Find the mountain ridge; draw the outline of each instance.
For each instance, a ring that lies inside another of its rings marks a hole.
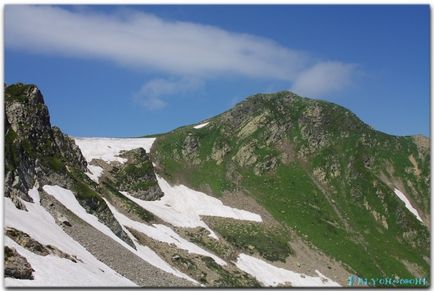
[[[396,208],[396,202],[389,201],[390,205],[384,203],[381,197],[393,198],[392,186],[400,188],[409,195],[411,200],[426,214],[429,207],[429,173],[429,153],[419,152],[412,137],[397,137],[376,131],[343,107],[326,102],[302,98],[285,92],[274,94],[261,94],[248,98],[231,109],[213,118],[207,119],[208,125],[200,129],[195,129],[190,126],[179,128],[158,139],[151,150],[158,168],[171,182],[186,184],[194,189],[207,190],[218,197],[228,191],[237,191],[241,188],[250,193],[260,190],[265,193],[272,193],[277,197],[281,196],[274,188],[287,189],[293,187],[283,179],[290,177],[297,177],[292,183],[298,187],[300,203],[305,204],[305,192],[318,193],[310,204],[319,206],[315,199],[322,199],[322,210],[329,212],[324,216],[318,213],[320,221],[327,221],[322,230],[314,228],[309,232],[301,235],[317,236],[316,243],[328,248],[335,256],[350,262],[355,260],[340,255],[340,249],[324,243],[324,238],[318,237],[317,232],[327,234],[329,225],[339,225],[347,230],[358,218],[347,219],[348,214],[339,210],[351,209],[361,211],[360,216],[372,216],[374,225],[378,223],[387,230],[396,220],[411,233],[409,222],[422,231],[415,223],[412,217],[387,218],[387,208]],[[279,206],[258,192],[255,198],[269,204],[268,210],[273,212],[276,219],[293,224],[296,217],[289,217],[286,209],[275,211]],[[342,248],[355,250],[360,242],[349,237],[347,246]],[[314,221],[308,216],[302,216],[294,226],[304,225],[303,219]],[[422,178],[409,177],[412,171],[425,173]],[[361,241],[370,240],[374,246],[373,239],[359,234]],[[365,190],[381,193],[364,197]],[[426,232],[423,237],[425,247],[419,246],[426,250],[428,237]],[[354,263],[359,268],[376,263]],[[399,173],[400,178],[393,177],[388,168]],[[407,178],[412,179],[411,184],[403,183]],[[370,274],[382,273],[378,268]],[[361,223],[362,228],[372,223]],[[400,153],[394,159],[392,152]],[[281,175],[281,179],[275,179],[276,174]],[[407,213],[400,209],[399,214]],[[377,205],[386,205],[383,209]],[[291,198],[281,197],[286,201]],[[428,216],[424,222],[429,223]]]
[[[16,84],[5,87],[5,197],[16,205],[8,204],[9,214],[24,219],[28,214],[39,215],[46,210],[66,235],[78,241],[107,268],[140,286],[196,286],[194,282],[213,287],[268,286],[332,286],[348,284],[347,279],[351,274],[363,277],[388,276],[406,278],[410,276],[427,277],[429,273],[430,169],[429,143],[425,138],[392,136],[375,130],[346,109],[333,103],[305,98],[286,91],[270,94],[255,94],[230,109],[197,125],[187,125],[152,138],[122,139],[90,139],[70,138],[50,123],[48,110],[38,89],[33,85]],[[11,234],[41,239],[40,233],[29,230],[6,216],[6,225],[18,231],[5,233],[19,243]],[[8,270],[16,268],[13,262],[23,262],[24,249],[8,240]],[[171,275],[143,279],[136,270],[148,274],[163,270]],[[35,283],[40,277],[40,264],[34,257],[24,255],[30,265],[36,264]],[[272,280],[249,268],[248,263],[275,276]],[[68,255],[74,255],[63,244],[53,245]],[[95,244],[88,240],[102,237],[108,244]],[[122,253],[125,259],[114,259],[116,253]],[[259,214],[261,221],[249,220]],[[127,262],[126,258],[135,263],[135,268]],[[137,267],[141,260],[147,264]],[[113,253],[102,249],[107,246]]]

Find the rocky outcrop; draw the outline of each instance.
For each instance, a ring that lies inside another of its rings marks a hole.
[[[17,135],[5,115],[5,186],[4,184],[5,197],[10,197],[18,208],[23,209],[24,206],[21,204],[17,198],[19,197],[27,201],[31,201],[31,198],[27,194],[28,191],[34,183],[35,167],[35,161],[30,158],[25,149],[25,144],[21,143]]]
[[[87,163],[81,152],[79,148],[75,143],[73,139],[66,135],[62,133],[58,127],[52,127],[52,129],[54,140],[59,150],[61,155],[67,164],[80,170],[86,173],[87,169]]]
[[[159,187],[151,160],[146,152],[143,148],[138,148],[122,153],[120,156],[128,160],[125,163],[113,166],[106,176],[106,180],[120,191],[125,191],[137,198],[144,200],[156,200],[162,197],[164,194]]]
[[[255,147],[254,143],[250,143],[241,147],[235,155],[233,156],[232,160],[234,161],[241,167],[251,166],[251,165],[255,164],[258,158],[255,154]]]
[[[29,189],[38,181],[42,184],[64,182],[68,180],[65,176],[66,165],[79,170],[85,170],[87,163],[72,139],[65,135],[57,128],[52,128],[49,113],[40,90],[34,85],[19,84],[9,85],[5,89],[5,197],[11,197],[17,207],[22,208],[23,206],[16,197],[18,197],[26,201],[33,201],[27,194]]]
[[[30,264],[27,259],[22,256],[13,248],[5,246],[4,249],[4,277],[10,277],[18,279],[22,279],[33,280],[33,270]]]
[[[189,133],[185,139],[184,142],[182,151],[182,155],[188,159],[192,161],[193,165],[199,163],[198,157],[199,155],[199,140],[196,136],[191,133]]]
[[[29,143],[29,147],[34,150],[35,153],[41,156],[47,156],[54,155],[58,150],[56,146],[52,141],[52,133],[49,113],[44,101],[42,94],[36,86],[30,85],[17,84],[6,87],[5,92],[5,112],[12,129],[20,139],[25,140]]]
[[[212,159],[217,163],[215,164],[220,165],[223,161],[226,155],[230,152],[230,148],[228,144],[225,142],[216,142],[213,147],[211,155],[211,159]]]
[[[134,245],[112,214],[104,201],[88,182],[83,172],[87,171],[87,163],[80,150],[73,140],[56,127],[52,127],[48,110],[41,92],[36,86],[19,83],[5,87],[5,197],[10,197],[18,209],[26,209],[20,199],[31,202],[31,197],[26,193],[35,185],[57,185],[72,190],[76,195],[77,199],[87,212],[95,216],[106,225],[119,237],[132,246]]]
[[[85,209],[87,213],[91,214],[98,218],[98,220],[105,224],[113,233],[121,239],[132,247],[135,248],[134,244],[130,238],[125,232],[122,227],[119,223],[115,218],[104,200],[97,194],[91,197],[82,197],[78,199],[81,206]]]
[[[54,255],[63,258],[67,259],[75,263],[79,260],[76,256],[65,253],[57,248],[51,245],[45,245],[32,238],[27,234],[21,231],[11,227],[7,227],[5,231],[6,236],[7,236],[26,249],[36,254],[41,256]]]

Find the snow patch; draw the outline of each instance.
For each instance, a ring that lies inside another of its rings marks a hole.
[[[9,238],[5,237],[5,245],[16,249],[21,256],[25,257],[35,271],[33,272],[34,280],[25,280],[6,277],[5,282],[6,287],[96,287],[117,287],[128,287],[136,286],[134,283],[123,277],[107,267],[104,269],[88,262],[83,263],[79,262],[75,263],[67,259],[58,257],[53,255],[41,256],[25,249]]]
[[[86,210],[80,205],[72,191],[68,190],[56,185],[54,186],[46,185],[42,187],[48,194],[52,196],[67,208],[80,218],[88,223],[96,229],[115,240],[122,244],[122,245],[131,247],[119,238],[112,232],[110,228],[100,222],[97,217],[86,212]]]
[[[200,124],[193,127],[193,128],[198,129],[202,128],[208,125],[209,123],[210,122],[206,122],[201,124]]]
[[[340,287],[340,285],[323,275],[319,271],[315,270],[319,277],[314,277],[280,268],[272,265],[254,257],[244,254],[240,254],[237,260],[236,265],[238,268],[255,277],[259,281],[266,286],[270,286],[274,287],[284,283],[290,283],[292,287]]]
[[[161,224],[157,224],[149,225],[135,221],[129,218],[121,213],[113,206],[106,200],[106,202],[114,216],[118,220],[121,225],[132,228],[138,231],[143,233],[153,239],[159,241],[164,242],[169,244],[173,244],[180,249],[188,250],[188,252],[210,257],[214,259],[218,264],[223,266],[226,265],[226,262],[217,256],[182,238],[174,231],[170,228],[166,226]]]
[[[149,153],[155,138],[74,138],[76,144],[77,144],[86,160],[88,163],[94,159],[101,159],[107,162],[118,161],[116,162],[124,163],[127,161],[126,159],[119,157],[120,152],[124,150],[126,151],[131,150],[137,148],[141,148],[145,149],[147,153]]]
[[[405,194],[400,191],[399,190],[395,188],[394,191],[397,196],[405,203],[405,207],[413,214],[415,215],[417,219],[423,223],[423,222],[417,210],[413,207],[408,199]]]
[[[161,263],[163,259],[157,260],[158,255],[148,248],[142,248],[140,247],[136,250],[119,238],[105,225],[98,221],[96,217],[87,213],[85,209],[78,203],[72,191],[63,188],[59,186],[51,186],[47,185],[42,188],[67,208],[80,218],[88,223],[95,228],[122,245],[124,247],[141,258],[145,261],[167,272],[170,267]],[[197,282],[180,272],[172,269],[169,272],[181,278],[189,279],[190,281]],[[113,211],[118,212],[108,203],[107,203],[114,215]],[[128,231],[128,235],[132,235]]]
[[[120,192],[125,196],[147,210],[151,212],[165,221],[175,226],[192,228],[199,227],[203,227],[210,232],[210,237],[218,239],[217,235],[201,220],[201,216],[210,216],[223,217],[249,221],[262,222],[261,216],[251,212],[226,206],[218,199],[201,192],[193,190],[183,185],[178,185],[172,186],[163,178],[156,175],[158,183],[164,195],[159,201],[145,201],[134,197],[125,192]]]
[[[103,171],[103,168],[99,166],[92,165],[88,165],[87,167],[89,171],[85,173],[90,179],[97,183],[99,183],[99,178],[101,175]]]
[[[26,233],[34,239],[45,245],[51,245],[68,254],[77,256],[82,262],[74,263],[67,259],[63,259],[53,255],[43,256],[36,255],[17,244],[12,240],[5,236],[4,241],[5,245],[15,248],[19,254],[25,257],[29,262],[34,270],[34,280],[22,280],[11,278],[5,278],[5,285],[8,287],[15,287],[26,286],[55,287],[72,286],[76,287],[105,286],[136,286],[133,282],[122,276],[103,263],[98,260],[81,245],[64,232],[61,227],[57,225],[53,217],[39,204],[39,193],[36,187],[29,191],[29,196],[33,198],[34,203],[22,201],[28,211],[18,210],[9,198],[4,198],[5,227],[12,227]]]

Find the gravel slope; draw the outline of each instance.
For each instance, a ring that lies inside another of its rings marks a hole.
[[[120,274],[131,280],[139,286],[144,287],[194,287],[193,283],[165,272],[144,261],[140,258],[126,249],[118,243],[94,228],[79,218],[71,212],[49,195],[41,192],[41,203],[53,216],[56,220],[61,215],[67,218],[71,225],[63,227],[64,231],[86,248],[91,253],[99,260],[107,265]]]

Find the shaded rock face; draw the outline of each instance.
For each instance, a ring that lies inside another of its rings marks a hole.
[[[66,162],[72,166],[78,168],[83,171],[87,171],[87,163],[81,152],[79,148],[75,143],[74,140],[65,134],[64,135],[58,127],[52,127],[53,136],[56,144],[60,151],[60,153]]]
[[[5,90],[5,197],[10,197],[17,208],[25,210],[25,206],[20,199],[32,202],[31,197],[26,193],[35,185],[43,186],[48,184],[60,186],[67,189],[71,189],[76,195],[77,199],[87,212],[95,216],[112,230],[116,235],[129,244],[134,245],[112,214],[104,201],[88,182],[83,172],[87,171],[87,163],[78,147],[71,138],[61,132],[59,128],[51,126],[49,113],[41,93],[37,86],[20,84],[8,85]]]
[[[5,93],[5,108],[6,116],[10,124],[13,131],[21,138],[27,140],[32,148],[42,156],[53,155],[56,151],[56,146],[52,142],[52,136],[49,112],[44,102],[43,96],[36,86],[31,86],[18,84],[7,87]]]
[[[4,277],[10,277],[18,279],[22,279],[33,280],[33,270],[30,264],[27,259],[20,255],[14,248],[10,248],[6,246],[4,248],[4,262],[5,260],[4,269]]]
[[[67,180],[62,173],[66,165],[85,171],[87,165],[84,158],[72,139],[65,135],[57,128],[52,128],[49,113],[41,93],[37,87],[33,85],[16,84],[5,87],[5,196],[10,197],[19,208],[23,207],[16,198],[19,197],[26,201],[32,201],[27,194],[28,190],[38,181],[45,183],[58,183]]]
[[[5,115],[5,186],[4,184],[5,197],[10,197],[18,208],[23,209],[23,205],[19,203],[17,196],[27,201],[31,201],[31,198],[27,194],[28,191],[34,183],[35,169],[35,161],[28,156],[25,151],[24,145],[18,141],[18,137],[11,127],[11,125]]]
[[[198,155],[199,146],[200,146],[198,139],[194,134],[189,133],[185,139],[182,151],[182,155],[191,160],[194,164],[198,163],[197,159]]]
[[[124,231],[119,223],[115,218],[110,210],[104,200],[99,197],[92,197],[85,199],[79,199],[79,204],[85,209],[87,213],[91,214],[98,218],[99,221],[103,223],[111,229],[113,233],[121,239],[132,247],[135,248],[134,244],[130,238]]]
[[[111,184],[121,191],[125,191],[137,198],[145,200],[156,200],[162,197],[164,194],[159,187],[151,160],[146,152],[143,148],[138,148],[122,153],[120,156],[127,159],[127,162],[118,166],[114,166],[109,172],[107,178]]]

